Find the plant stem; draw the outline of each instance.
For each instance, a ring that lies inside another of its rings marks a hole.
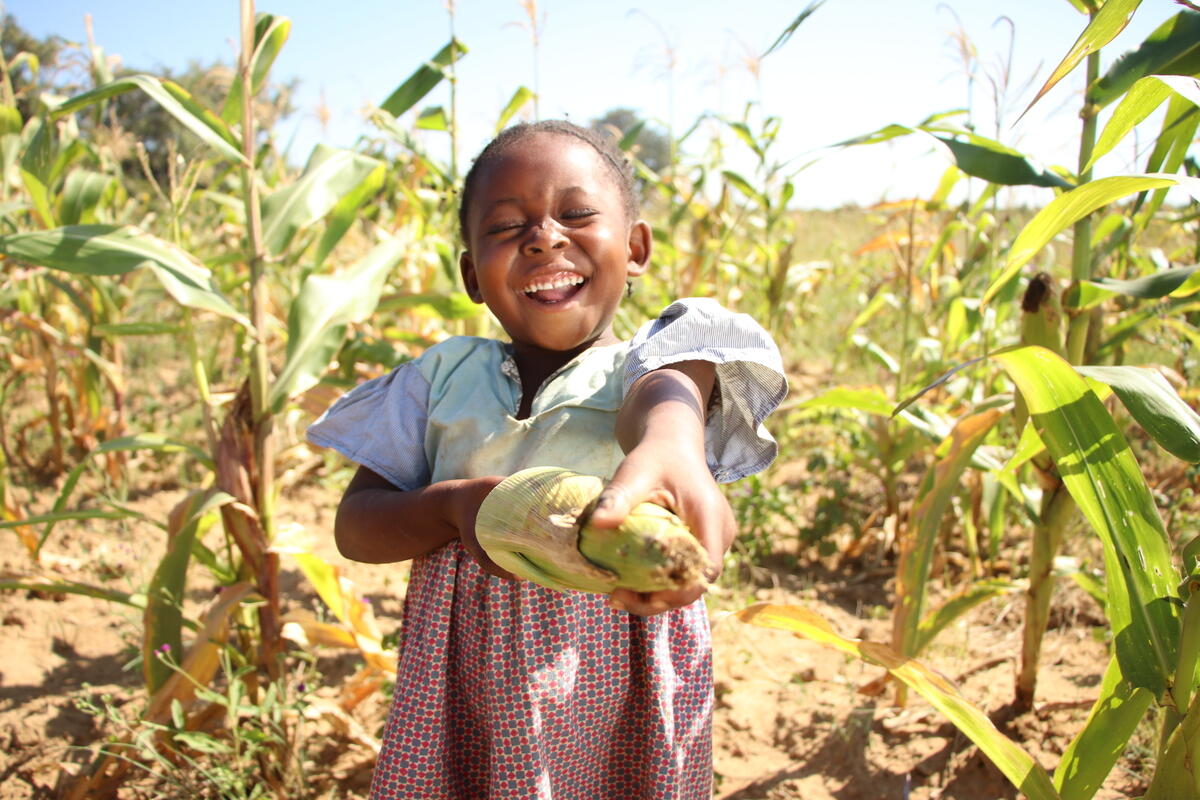
[[[255,435],[255,458],[258,474],[256,490],[260,523],[269,543],[273,537],[274,523],[273,505],[273,459],[271,435],[271,417],[267,404],[270,377],[266,337],[266,305],[268,288],[264,269],[265,255],[255,161],[255,128],[250,60],[254,45],[254,0],[241,0],[241,23],[242,49],[239,68],[242,85],[242,120],[243,152],[247,163],[243,166],[244,194],[248,231],[250,282],[250,317],[253,328],[250,381],[251,404]]]
[[[1057,488],[1048,490],[1043,503],[1040,522],[1034,528],[1030,562],[1020,671],[1017,678],[1014,704],[1019,711],[1026,711],[1032,708],[1036,686],[1040,650],[1048,622],[1050,603],[1054,589],[1053,562],[1059,547],[1066,524],[1076,505],[1064,485],[1059,484]]]
[[[1084,281],[1092,278],[1092,241],[1091,218],[1089,214],[1075,223],[1072,256],[1072,283]],[[1099,108],[1086,100],[1080,115],[1083,120],[1079,152],[1079,185],[1091,181],[1092,171],[1083,169],[1091,158],[1096,140]],[[1089,313],[1075,313],[1070,318],[1067,339],[1067,359],[1073,364],[1084,364],[1089,325],[1092,318]],[[1099,74],[1099,51],[1089,54],[1086,63],[1086,86],[1091,86]]]

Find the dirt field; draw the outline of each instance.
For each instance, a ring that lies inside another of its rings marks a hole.
[[[873,697],[859,692],[881,672],[789,634],[746,626],[728,614],[756,600],[802,604],[824,615],[844,634],[885,642],[890,636],[888,570],[846,567],[841,570],[765,570],[755,581],[712,597],[716,675],[715,757],[716,797],[726,800],[837,800],[958,798],[962,800],[1016,797],[1016,793],[968,741],[916,696],[905,709],[891,707],[891,691]],[[140,622],[134,609],[79,596],[12,591],[0,593],[0,800],[56,797],[103,732],[74,699],[110,693],[117,702],[137,702],[140,676],[135,659]],[[1082,592],[1063,590],[1045,646],[1037,710],[1015,719],[1007,713],[1020,646],[1020,594],[990,602],[941,635],[923,660],[948,676],[1051,769],[1086,715],[1107,656],[1098,633],[1101,615]],[[151,526],[134,526],[120,537],[106,524],[58,528],[47,545],[43,576],[73,579],[129,591],[145,584],[163,546],[163,533]],[[329,541],[335,495],[310,486],[289,494],[280,512],[318,535],[320,554],[339,564],[371,600],[385,633],[396,630],[404,568],[366,566],[340,560]],[[365,797],[372,752],[332,734],[310,750],[312,779],[328,786],[326,797]],[[1134,797],[1142,790],[1134,752],[1118,765],[1098,798]],[[5,532],[0,571],[8,579],[31,577],[34,568],[14,536]],[[135,498],[131,504],[161,519],[182,494],[166,489]],[[283,582],[289,604],[310,605],[314,594],[290,566]],[[375,698],[355,711],[366,732],[379,732],[386,707]],[[330,652],[317,663],[326,676],[346,674],[354,657]],[[146,798],[164,790],[145,780],[131,782],[121,796]],[[202,602],[208,589],[193,586],[194,602]]]

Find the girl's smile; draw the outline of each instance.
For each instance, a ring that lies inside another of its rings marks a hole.
[[[564,362],[584,348],[616,341],[610,327],[629,277],[640,275],[647,267],[651,236],[646,222],[629,220],[616,177],[591,145],[570,135],[540,132],[512,144],[480,174],[466,222],[467,251],[461,256],[460,267],[469,296],[487,305],[513,341],[520,367],[523,360]]]

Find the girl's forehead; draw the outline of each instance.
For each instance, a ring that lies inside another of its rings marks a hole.
[[[481,185],[517,178],[545,180],[554,180],[563,178],[588,179],[594,189],[609,188],[613,181],[602,158],[592,145],[573,136],[562,134],[538,132],[513,143],[498,154],[482,175]]]

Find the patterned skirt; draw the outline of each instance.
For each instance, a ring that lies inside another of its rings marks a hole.
[[[485,574],[457,540],[414,562],[405,605],[395,697],[372,782],[371,797],[381,800],[710,800],[712,789],[711,715],[712,711],[711,641],[704,601],[647,619],[610,609],[604,595],[551,591],[529,582],[510,582]]]

